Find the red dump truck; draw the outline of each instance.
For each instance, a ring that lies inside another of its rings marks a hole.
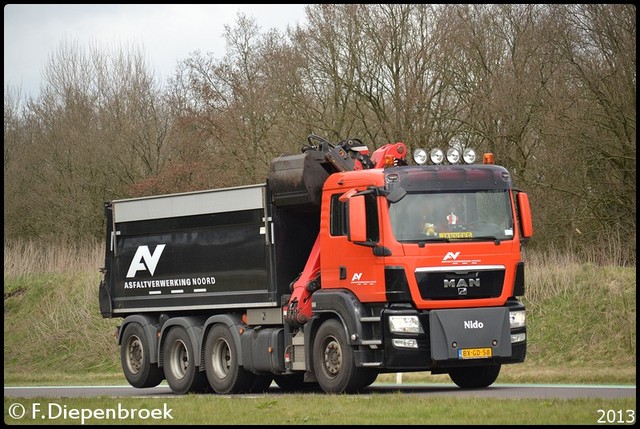
[[[406,144],[399,142],[385,145],[372,153],[358,138],[333,143],[312,134],[301,153],[274,158],[265,184],[118,200],[105,203],[106,229],[105,265],[99,288],[100,311],[104,318],[122,318],[117,333],[124,376],[136,388],[154,387],[165,379],[174,393],[213,391],[220,394],[266,391],[273,383],[287,392],[313,385],[328,393],[355,393],[371,385],[380,373],[425,371],[448,375],[460,388],[483,388],[495,382],[502,365],[523,362],[526,354],[526,308],[519,299],[524,293],[523,243],[533,235],[532,218],[527,194],[515,188],[508,170],[493,163],[491,153],[475,164],[473,150],[457,148],[414,151],[415,164],[408,165]]]

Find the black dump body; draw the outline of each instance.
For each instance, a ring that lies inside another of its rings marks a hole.
[[[138,313],[212,313],[256,307],[274,307],[282,305],[282,296],[290,293],[290,285],[302,271],[319,230],[321,187],[329,173],[310,158],[316,159],[317,153],[311,151],[302,155],[283,156],[273,161],[267,184],[121,200],[105,203],[106,238],[104,278],[100,286],[100,309],[103,317],[123,317]]]

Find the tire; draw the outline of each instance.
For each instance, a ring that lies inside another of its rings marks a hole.
[[[355,366],[355,359],[352,347],[348,343],[344,328],[340,322],[334,319],[329,319],[321,325],[317,332],[313,348],[313,355],[315,375],[320,386],[325,393],[354,393],[362,387],[363,377],[366,369]]]
[[[255,376],[239,365],[239,356],[236,344],[228,327],[223,324],[217,324],[212,327],[207,336],[205,344],[205,366],[207,379],[212,389],[219,394],[231,394],[249,392],[255,380]]]
[[[164,378],[163,370],[155,363],[150,363],[150,350],[148,350],[148,338],[144,330],[140,324],[136,323],[131,323],[126,326],[123,334],[121,344],[121,362],[124,374],[130,385],[137,388],[147,388],[157,386]]]
[[[486,366],[463,367],[457,368],[453,368],[449,370],[449,375],[452,381],[458,386],[462,388],[474,389],[475,388],[485,388],[494,383],[500,373],[501,365],[488,365]]]
[[[206,391],[207,385],[207,381],[204,372],[199,372],[198,357],[194,351],[194,347],[186,330],[180,326],[175,326],[169,330],[164,342],[163,351],[164,369],[167,382],[172,391],[177,394],[184,394],[190,392],[194,392],[198,393]]]

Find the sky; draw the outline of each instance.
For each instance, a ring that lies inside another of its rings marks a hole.
[[[255,20],[263,33],[274,27],[284,32],[288,25],[305,24],[305,4],[267,4],[263,5],[251,4],[89,4],[82,5],[60,4],[6,4],[4,8],[4,88],[19,88],[23,96],[37,97],[42,83],[41,74],[49,59],[61,45],[63,41],[76,43],[88,52],[91,46],[104,46],[106,50],[121,46],[134,46],[143,52],[153,72],[163,80],[173,73],[178,62],[189,57],[192,52],[211,53],[217,58],[222,58],[226,51],[226,43],[223,36],[224,25],[234,26],[239,12]]]

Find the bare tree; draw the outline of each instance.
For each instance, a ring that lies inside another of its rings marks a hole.
[[[106,200],[125,195],[125,188],[146,175],[153,174],[162,167],[167,124],[152,83],[153,79],[147,74],[141,53],[123,48],[114,55],[109,55],[96,46],[88,53],[77,44],[66,40],[50,58],[43,74],[45,81],[39,98],[28,102],[29,115],[24,125],[30,139],[22,150],[26,180],[7,191],[12,195],[29,198],[22,205],[23,213],[18,222],[28,225],[34,235],[59,237],[70,236],[102,235],[103,214],[99,209]]]
[[[211,54],[205,56],[197,52],[182,63],[173,85],[175,105],[182,106],[179,113],[183,131],[189,131],[192,137],[200,142],[200,149],[216,160],[213,174],[217,186],[224,185],[256,183],[264,181],[268,171],[270,159],[293,148],[289,140],[295,123],[291,119],[293,109],[291,98],[286,95],[295,81],[289,78],[295,74],[295,68],[288,64],[293,56],[282,35],[273,30],[263,35],[253,20],[239,14],[235,26],[225,28],[228,50],[227,55],[219,61]],[[296,151],[302,144],[302,140],[297,140]]]
[[[5,181],[7,178],[7,169],[11,167],[12,162],[18,151],[21,144],[20,142],[22,118],[22,105],[23,107],[21,92],[19,88],[5,87],[4,108],[4,161]]]
[[[596,248],[605,240],[618,239],[627,246],[629,259],[635,261],[636,18],[632,5],[422,5],[316,4],[307,6],[307,23],[281,34],[274,30],[263,32],[253,20],[239,14],[234,25],[224,29],[229,51],[221,58],[196,52],[179,63],[172,83],[163,90],[147,70],[142,53],[128,46],[111,55],[96,47],[86,54],[76,43],[63,43],[44,70],[45,83],[40,97],[20,105],[5,91],[5,233],[20,236],[42,236],[62,233],[102,235],[102,201],[117,197],[247,184],[264,181],[272,157],[297,151],[311,132],[335,141],[348,137],[361,137],[372,149],[391,141],[404,140],[410,148],[457,145],[495,152],[496,160],[510,169],[517,184],[530,192],[536,221],[536,246],[559,244],[573,249]]]
[[[569,188],[559,189],[566,193],[577,193],[580,198],[576,204],[583,216],[578,225],[581,237],[576,241],[598,245],[598,241],[611,237],[620,238],[635,255],[636,206],[636,11],[633,5],[563,5],[552,7],[562,25],[553,41],[567,65],[568,79],[575,89],[575,110],[571,116],[566,118],[567,140],[573,153],[584,155],[569,171],[578,176]]]

